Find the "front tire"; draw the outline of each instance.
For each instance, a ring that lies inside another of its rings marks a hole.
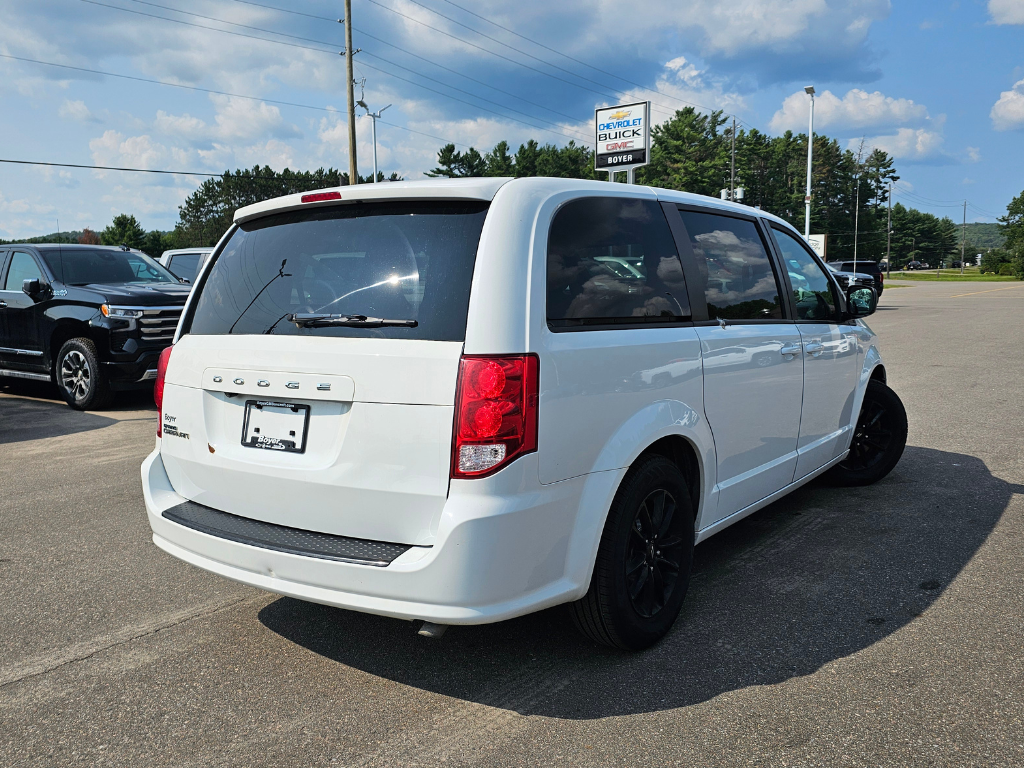
[[[628,471],[615,497],[604,528],[589,589],[585,597],[569,605],[574,623],[583,634],[598,643],[628,650],[640,650],[653,645],[668,632],[678,615],[688,587],[694,546],[694,516],[686,480],[676,464],[662,456],[653,455],[641,459]]]
[[[78,410],[95,410],[103,408],[110,402],[112,394],[100,363],[95,345],[92,340],[85,338],[75,338],[64,343],[58,354],[55,367],[55,379],[62,397],[71,408]]]
[[[908,422],[905,409],[898,395],[881,381],[871,380],[868,385],[847,458],[828,473],[827,477],[833,484],[843,486],[860,486],[872,484],[887,476],[900,460],[906,444],[908,432]]]

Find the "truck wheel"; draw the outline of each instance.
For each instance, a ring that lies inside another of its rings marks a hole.
[[[885,384],[873,379],[868,385],[847,458],[827,473],[826,478],[835,485],[846,486],[859,486],[872,484],[883,478],[896,466],[905,448],[908,431],[908,422],[905,409],[898,395]]]
[[[103,408],[110,402],[112,395],[102,370],[94,343],[89,338],[76,338],[65,342],[58,353],[55,369],[55,379],[61,394],[70,407],[77,410],[95,410]]]
[[[569,606],[575,625],[585,635],[596,642],[627,650],[639,650],[653,645],[669,631],[680,610],[688,587],[694,544],[694,518],[689,490],[685,478],[677,466],[665,457],[655,455],[640,459],[627,473],[614,499],[602,536],[589,589],[584,597]]]

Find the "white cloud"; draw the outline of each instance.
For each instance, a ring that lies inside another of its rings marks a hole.
[[[189,114],[173,115],[159,110],[153,125],[154,130],[194,145],[208,145],[215,142],[245,142],[267,137],[281,139],[302,137],[302,133],[296,126],[285,121],[277,107],[249,99],[210,95],[216,111],[213,125]]]
[[[1014,84],[1011,90],[1002,92],[999,99],[992,108],[990,115],[995,129],[1001,131],[1024,128],[1024,78]]]
[[[993,23],[1001,25],[1024,24],[1024,0],[989,0],[988,5],[988,10]]]
[[[150,169],[162,169],[168,154],[166,147],[154,141],[147,135],[126,137],[118,131],[109,128],[101,137],[91,140],[89,145],[95,165],[117,166]]]
[[[940,133],[926,129],[901,128],[895,134],[870,137],[865,138],[865,149],[874,148],[881,149],[897,159],[910,160],[924,160],[940,158],[945,156],[942,147],[944,140]],[[849,148],[854,149],[859,145],[860,139],[850,141]]]
[[[910,99],[889,97],[878,91],[870,92],[854,88],[841,98],[827,90],[815,96],[815,129],[884,127],[919,123],[928,119],[928,112],[925,106],[917,103]],[[805,131],[808,123],[809,97],[801,90],[787,97],[770,122],[770,127],[776,131],[792,130]]]
[[[83,101],[79,100],[72,101],[65,99],[58,111],[59,117],[82,122],[88,122],[97,121],[97,119],[91,112]]]
[[[979,162],[981,158],[980,148],[976,147],[968,146],[966,150],[968,157],[971,162]]]

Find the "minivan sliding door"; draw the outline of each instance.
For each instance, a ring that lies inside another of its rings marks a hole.
[[[702,520],[703,528],[736,513],[791,484],[796,466],[803,383],[803,365],[800,332],[785,316],[783,285],[771,260],[764,235],[756,219],[717,209],[678,206],[685,236],[684,269],[699,276],[707,308],[707,317],[695,323],[702,350],[705,413],[714,437],[717,460],[717,510],[707,510]]]

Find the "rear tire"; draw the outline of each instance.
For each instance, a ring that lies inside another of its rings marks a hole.
[[[881,381],[871,380],[868,385],[847,458],[827,473],[826,478],[837,486],[860,486],[872,484],[887,476],[900,460],[906,444],[908,432],[908,422],[905,409],[898,395]]]
[[[87,338],[74,338],[64,343],[60,349],[55,366],[55,380],[62,397],[71,408],[78,410],[96,410],[104,408],[112,400],[112,394],[100,363],[94,342]]]
[[[653,455],[641,459],[628,471],[614,499],[602,536],[589,589],[585,597],[569,605],[576,626],[584,635],[601,644],[628,650],[641,650],[654,644],[669,631],[680,611],[689,583],[694,543],[694,518],[689,490],[685,478],[677,465],[663,456]]]

